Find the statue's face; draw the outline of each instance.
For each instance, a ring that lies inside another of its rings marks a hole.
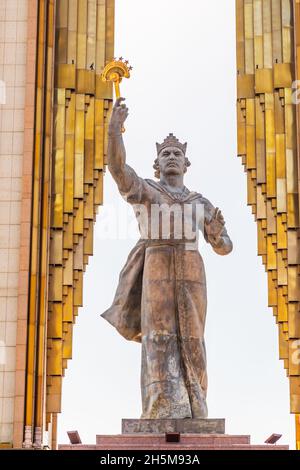
[[[167,147],[159,153],[158,160],[161,175],[170,175],[172,174],[177,175],[184,174],[186,170],[185,156],[183,152],[177,147]]]

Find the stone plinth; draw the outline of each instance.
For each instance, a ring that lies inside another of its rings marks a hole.
[[[96,435],[96,445],[60,445],[59,450],[95,450],[102,451],[125,450],[150,450],[154,451],[169,450],[173,450],[177,451],[186,450],[288,450],[288,446],[280,445],[251,445],[250,439],[250,435],[229,435],[225,434],[225,419],[190,419],[176,420],[172,419],[158,420],[122,419],[122,434],[116,435]],[[166,442],[166,433],[175,433],[180,433],[179,442]]]
[[[180,434],[180,442],[176,443],[166,442],[165,434],[144,434],[139,433],[135,434],[109,435],[96,435],[96,445],[60,445],[58,450],[95,450],[99,451],[128,450],[150,450],[154,451],[171,450],[179,451],[184,450],[239,450],[288,450],[288,446],[278,445],[251,445],[250,436],[245,435],[205,434]]]
[[[184,434],[225,434],[225,419],[122,419],[122,434],[161,434],[174,432],[178,432]]]

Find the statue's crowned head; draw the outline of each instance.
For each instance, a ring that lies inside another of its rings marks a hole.
[[[186,172],[188,167],[191,165],[186,155],[187,143],[183,144],[171,133],[164,139],[162,144],[156,143],[157,153],[157,157],[154,163],[153,167],[155,170],[155,177],[159,179],[161,174],[182,174]]]

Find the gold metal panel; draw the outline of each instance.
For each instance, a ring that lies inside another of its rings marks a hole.
[[[93,71],[87,70],[83,70],[79,69],[81,70],[77,70],[77,93],[89,94],[94,95],[95,93],[95,72]]]
[[[299,350],[300,342],[299,338],[298,340],[291,339],[288,343],[289,347],[289,375],[292,376],[296,376],[300,377],[300,352]]]
[[[277,297],[276,284],[273,279],[272,276],[272,271],[268,271],[268,305],[271,306],[276,306],[277,304]]]
[[[285,114],[284,101],[281,96],[281,90],[279,90],[274,92],[274,100],[275,120],[275,128],[276,134],[285,134]]]
[[[278,325],[279,341],[279,358],[282,359],[288,359],[289,356],[288,345],[284,331],[284,327],[283,323],[279,323]]]
[[[73,31],[68,30],[68,38],[67,59],[67,63],[70,64],[75,64],[77,55],[77,33]],[[74,0],[70,2],[72,5]]]
[[[287,192],[290,193],[297,193],[298,189],[297,169],[296,152],[290,149],[286,149],[286,160],[287,182]]]
[[[292,82],[293,82],[292,76],[291,65],[288,63],[275,63],[274,66],[274,87],[277,88],[288,88],[290,87]]]
[[[73,327],[72,323],[65,323],[66,333],[65,331],[63,342],[63,358],[66,359],[72,359],[72,335]]]
[[[51,385],[47,387],[47,392],[46,411],[49,413],[60,413],[61,411],[61,404],[62,382],[62,377],[58,376],[53,376],[51,381]],[[62,354],[60,354],[60,357],[62,357]]]
[[[82,306],[83,302],[83,273],[82,271],[78,271],[78,279],[75,283],[74,298],[74,305],[78,306]]]
[[[51,280],[49,288],[49,300],[54,301],[58,301],[56,302],[62,301],[62,283],[63,279],[62,274],[62,267],[58,266],[52,266],[50,269],[50,280]]]
[[[276,134],[276,177],[279,179],[285,179],[286,177],[286,170],[285,139],[285,134]]]
[[[58,375],[58,376],[62,374],[62,365],[61,361],[62,357],[62,340],[60,339],[52,338],[51,343],[51,347],[49,348],[48,363],[48,369],[47,371],[49,375]]]
[[[298,198],[298,194],[294,193],[296,194],[288,194],[287,196],[288,210],[288,228],[297,228],[299,225],[299,219]]]
[[[48,337],[53,338],[62,338],[62,305],[59,301],[59,303],[53,303],[52,306],[52,310],[50,314],[49,312],[48,325]]]
[[[238,73],[244,73],[245,69],[245,57],[244,34],[244,0],[236,0],[236,20],[237,42],[237,67]]]
[[[97,12],[98,10],[97,19],[97,27],[96,50],[96,55],[97,59],[96,64],[96,71],[98,74],[101,73],[105,65],[105,52],[106,22],[106,7],[105,0],[100,0],[102,1],[98,1],[98,5]]]
[[[101,170],[100,175],[100,176],[96,184],[95,190],[95,194],[94,196],[96,205],[99,205],[103,203],[103,173]]]
[[[266,69],[256,69],[255,72],[255,91],[257,94],[262,93],[272,93],[274,88],[273,77],[273,73],[272,69]]]
[[[84,218],[86,219],[93,220],[94,216],[94,190],[93,186],[91,186],[88,193],[87,193],[85,202],[84,213]]]
[[[275,129],[274,114],[274,110],[272,109],[266,109],[265,113],[266,125],[266,148],[267,152],[274,153],[275,153],[276,149],[275,140]]]
[[[75,89],[76,87],[76,70],[75,65],[63,63],[62,63],[56,66],[56,80],[57,86],[58,88],[67,89]]]
[[[86,34],[83,34],[77,33],[77,64],[78,68],[83,69],[87,68],[86,67],[86,50],[87,46],[86,41]]]
[[[95,101],[94,97],[89,97],[89,103],[86,110],[85,117],[86,121],[85,126],[86,126],[85,135],[85,140],[94,140],[94,133],[95,129],[94,129],[95,109]]]
[[[85,69],[87,65],[86,63],[87,43],[87,0],[78,0],[78,5],[77,28],[77,67],[80,69]]]
[[[300,377],[298,376],[290,377],[290,400],[291,404],[290,409],[291,413],[299,413],[300,407]]]
[[[65,144],[65,162],[64,185],[64,212],[72,213],[73,211],[74,182],[74,144],[75,144],[73,135],[66,135]]]
[[[278,287],[277,292],[278,297],[277,301],[278,309],[277,318],[278,322],[287,322],[288,320],[288,315],[287,306],[286,297],[284,294],[284,289],[283,289],[280,287]]]
[[[289,338],[298,340],[300,337],[300,319],[299,306],[298,302],[292,303],[290,302],[288,305],[289,330]]]
[[[249,74],[245,75],[238,75],[237,78],[237,95],[238,99],[245,98],[254,98],[255,94],[254,87],[255,79],[255,75],[253,74]]]
[[[104,163],[104,112],[103,101],[96,99],[95,102],[95,169],[103,169]]]
[[[68,9],[68,34],[70,34],[70,32],[76,32],[77,30],[77,20],[78,10],[77,12],[78,6],[78,0],[69,0]]]
[[[64,299],[63,308],[63,321],[66,322],[72,322],[73,320],[74,313],[73,302],[73,296],[74,292],[73,287],[73,279],[72,282],[72,287],[68,286],[67,289],[67,294]]]
[[[246,142],[247,156],[246,165],[247,169],[256,169],[256,156],[255,149],[256,151],[255,132],[255,101],[251,99],[247,99],[246,118]]]
[[[79,200],[78,204],[78,208],[75,214],[74,221],[74,233],[79,234],[83,234],[83,216],[84,204],[83,200]]]
[[[264,49],[264,68],[272,68],[273,58],[273,51],[272,38],[272,34],[270,33],[264,33],[264,39],[263,43]]]
[[[97,0],[88,0],[88,7],[87,30],[87,67],[90,67],[92,63],[95,69],[96,55],[96,39],[97,17]]]
[[[68,35],[67,28],[56,29],[56,39],[57,59],[57,63],[62,64],[63,64],[67,62],[67,37]]]
[[[113,59],[114,55],[114,19],[115,1],[113,0],[106,0],[106,42],[105,59],[106,63],[107,63]]]
[[[297,230],[288,230],[287,234],[288,240],[288,248],[289,246],[288,255],[288,263],[291,265],[299,265],[300,263],[300,247],[298,237]]]
[[[64,286],[69,285],[67,286],[72,286],[73,278],[73,251],[69,251],[68,258],[65,262],[63,273],[63,284]]]
[[[238,155],[240,156],[242,155],[246,155],[246,122],[244,110],[241,106],[240,100],[237,104],[237,114],[238,118],[237,123],[237,137]]]
[[[53,211],[52,215],[53,219],[53,227],[59,228],[63,226],[63,215],[62,211],[63,203],[63,195],[61,194],[55,194],[53,198]]]
[[[84,239],[84,254],[87,255],[92,256],[93,254],[93,221],[90,221],[90,226],[88,230]]]
[[[49,262],[54,265],[56,264],[60,264],[62,263],[62,259],[63,243],[62,244],[63,235],[61,230],[53,230],[51,231],[50,250],[50,257]]]
[[[99,99],[112,99],[113,92],[112,83],[113,82],[106,81],[108,82],[103,82],[101,75],[96,75],[96,86],[95,97]]]
[[[285,261],[283,257],[283,252],[278,250],[277,255],[277,262],[278,282],[278,286],[283,286],[288,284],[287,271],[285,264]],[[282,289],[278,288],[278,307],[279,311],[278,318],[279,321],[288,321],[287,310],[287,306],[286,297]]]
[[[57,7],[56,22],[56,27],[59,28],[67,28],[68,22],[68,8],[69,0],[60,0],[58,3]]]
[[[300,300],[300,294],[299,287],[300,289],[299,281],[298,268],[295,266],[289,266],[288,269],[288,300],[291,302],[296,302]]]
[[[63,247],[66,249],[73,249],[73,216],[70,216],[67,224],[64,224],[64,228]]]

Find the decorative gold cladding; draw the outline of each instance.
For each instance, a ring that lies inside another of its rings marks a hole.
[[[50,169],[52,120],[51,107],[53,83],[51,70],[53,65],[54,37],[54,27],[55,9],[54,0],[41,0],[39,4],[38,19],[38,51],[36,75],[36,98],[34,163],[32,214],[30,276],[29,310],[28,315],[27,361],[26,382],[25,423],[31,434],[31,440],[25,442],[26,447],[31,445],[33,440],[35,446],[40,447],[38,435],[43,425],[46,368],[45,359],[46,326],[47,320],[47,297],[49,226]]]
[[[61,411],[61,392],[62,378],[68,359],[72,359],[72,333],[78,309],[83,304],[83,275],[89,256],[93,254],[93,228],[98,206],[103,202],[103,173],[105,164],[107,123],[112,103],[112,84],[101,82],[101,74],[106,64],[113,59],[114,17],[114,0],[63,0],[57,2],[54,100],[52,168],[52,199],[49,264],[48,342],[47,353],[47,393],[46,404],[47,422],[56,422],[56,414]]]
[[[68,359],[72,359],[72,333],[78,309],[82,305],[83,275],[89,256],[93,254],[93,229],[98,207],[103,201],[103,177],[107,138],[107,123],[112,104],[112,83],[102,83],[101,74],[105,66],[113,57],[114,31],[114,0],[40,0],[38,15],[38,46],[36,76],[36,102],[31,247],[30,285],[28,327],[25,419],[25,447],[41,447],[41,431],[48,428],[52,435],[52,447],[56,446],[57,413],[61,411],[62,380]]]
[[[300,24],[299,1],[285,0],[236,0],[237,34],[237,90],[238,154],[241,158],[247,175],[248,201],[257,222],[258,236],[258,254],[262,256],[268,277],[269,304],[273,309],[279,332],[279,357],[283,360],[290,382],[290,400],[292,413],[300,413],[300,366],[293,361],[296,345],[300,338],[300,281],[299,201],[299,146],[297,147],[296,107],[292,99],[295,61],[294,52],[294,29],[299,32]],[[299,442],[299,416],[296,420]],[[294,18],[294,9],[298,10]]]

